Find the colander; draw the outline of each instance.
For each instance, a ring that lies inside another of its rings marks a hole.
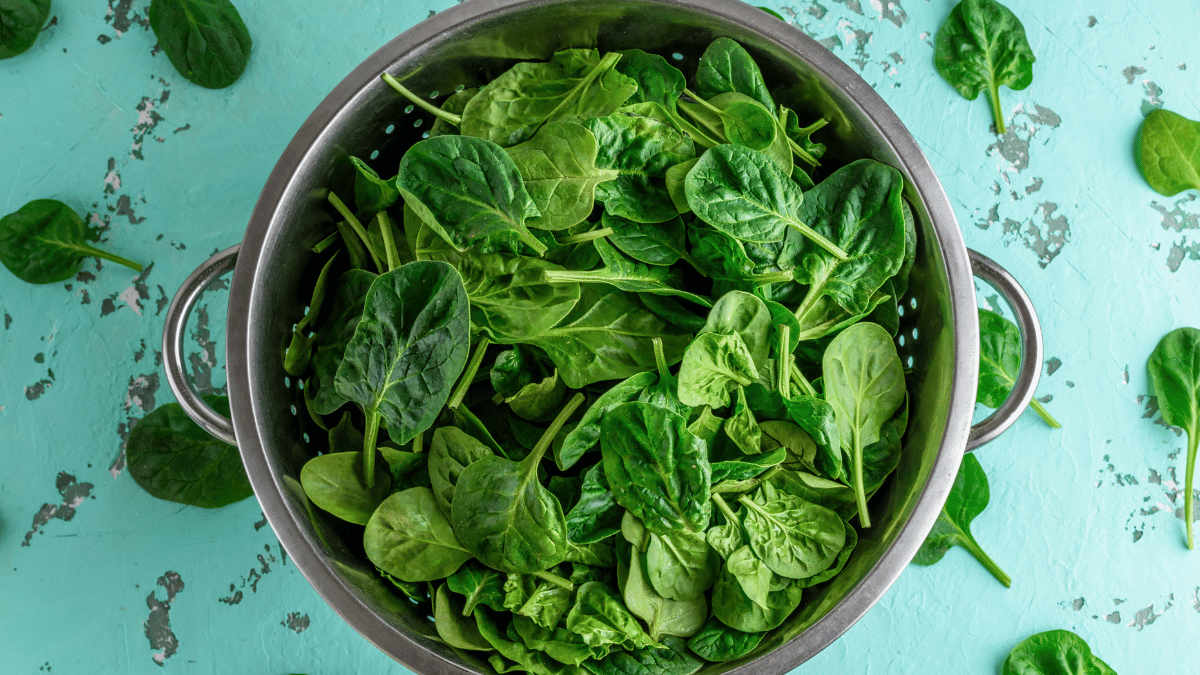
[[[798,666],[839,637],[882,596],[912,558],[932,526],[954,481],[963,453],[995,437],[1021,413],[1032,397],[1043,360],[1035,309],[1019,285],[992,261],[966,248],[950,205],[926,158],[899,119],[867,83],[816,41],[755,7],[727,0],[472,0],[433,16],[386,44],[350,73],[316,108],[286,148],[264,186],[240,245],[217,254],[189,276],[171,304],[163,339],[169,385],[188,414],[212,434],[238,446],[255,493],[280,542],[316,591],[360,634],[416,673],[438,675],[493,672],[485,658],[441,644],[429,617],[389,590],[362,553],[361,542],[307,500],[298,480],[302,465],[325,446],[305,411],[299,383],[285,376],[281,355],[305,306],[299,288],[310,287],[315,271],[310,246],[332,230],[333,218],[325,199],[327,189],[352,193],[350,155],[366,158],[390,176],[404,151],[430,128],[432,118],[379,80],[386,71],[435,104],[458,88],[482,85],[520,60],[543,60],[564,47],[597,47],[602,51],[638,48],[662,55],[690,75],[706,45],[722,35],[736,40],[753,55],[777,101],[797,111],[801,120],[824,117],[831,122],[817,137],[830,148],[822,161],[827,171],[855,158],[869,157],[899,169],[907,179],[905,193],[918,224],[918,251],[907,295],[901,299],[900,359],[909,368],[910,414],[900,465],[871,503],[873,519],[840,576],[807,592],[801,608],[744,660],[707,666],[701,673],[781,674]],[[971,428],[978,374],[979,338],[973,272],[1007,297],[1023,336],[1022,372],[1010,398],[990,418]],[[229,298],[226,355],[231,421],[201,402],[184,368],[182,339],[188,314],[209,282],[235,266]]]

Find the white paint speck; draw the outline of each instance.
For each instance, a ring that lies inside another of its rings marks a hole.
[[[119,294],[118,299],[124,301],[139,317],[142,313],[142,308],[140,304],[140,299],[137,290],[134,286],[130,286]]]
[[[114,168],[108,172],[104,179],[105,184],[110,187],[114,192],[121,188],[121,177]],[[98,214],[93,217],[98,220]]]

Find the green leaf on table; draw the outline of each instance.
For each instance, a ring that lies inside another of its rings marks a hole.
[[[1185,504],[1184,513],[1188,549],[1194,549],[1193,512],[1195,499],[1191,498],[1193,494],[1194,476],[1200,438],[1200,330],[1187,327],[1173,330],[1162,338],[1148,360],[1148,369],[1151,385],[1157,397],[1161,417],[1167,424],[1184,429],[1188,436],[1184,497]]]
[[[131,477],[147,492],[155,498],[206,508],[218,508],[249,498],[253,493],[236,447],[214,438],[189,418],[178,403],[169,403],[158,407],[139,421],[130,431],[125,450],[125,457]],[[208,395],[202,399],[220,414],[228,417],[230,413],[228,399],[222,396]]]
[[[51,8],[51,0],[5,0],[0,6],[0,60],[14,57],[28,50],[36,41],[49,17]]]
[[[595,204],[595,193],[598,185],[616,179],[619,174],[614,168],[597,168],[597,141],[592,132],[576,122],[557,121],[546,123],[530,140],[505,149],[512,159],[539,214],[526,220],[526,226],[543,230],[562,230],[583,222],[591,213]]]
[[[388,473],[377,471],[373,485],[368,485],[364,478],[360,435],[358,446],[349,452],[335,452],[314,457],[306,462],[302,468],[300,478],[305,493],[315,505],[341,519],[359,525],[366,525],[374,511],[388,495],[392,487],[392,476]]]
[[[1015,90],[1025,89],[1032,82],[1035,57],[1028,43],[1023,25],[1008,8],[994,0],[964,0],[954,7],[939,29],[935,38],[934,62],[938,73],[966,99],[974,100],[985,91],[991,103],[997,134],[1005,134],[1004,118],[998,98],[1000,84]]]
[[[664,177],[667,168],[695,157],[692,141],[670,125],[653,118],[628,112],[617,112],[606,116],[589,119],[584,124],[595,136],[598,148],[596,166],[617,171],[615,180],[599,184],[596,189],[596,200],[604,204],[607,212],[635,221],[649,223],[664,222],[679,214],[666,189]]]
[[[252,39],[236,7],[228,0],[152,0],[147,16],[159,45],[177,71],[188,80],[205,88],[216,89],[227,87],[237,81],[247,67],[252,49]]]
[[[390,495],[375,511],[364,529],[363,542],[368,559],[387,574],[406,582],[431,581],[448,577],[473,556],[460,542],[429,488],[415,487]]]
[[[748,633],[729,628],[714,617],[709,619],[699,632],[689,639],[687,644],[691,651],[707,661],[722,662],[740,659],[754,651],[764,637],[763,633]]]
[[[1200,188],[1200,123],[1163,108],[1156,108],[1147,114],[1137,132],[1134,151],[1136,163],[1143,176],[1154,190],[1165,196],[1172,196],[1184,190]]]
[[[930,533],[912,561],[915,564],[926,566],[934,564],[940,560],[950,548],[956,545],[963,547],[982,564],[1006,587],[1011,587],[1011,579],[987,554],[977,542],[970,530],[971,523],[988,506],[990,495],[986,476],[975,454],[966,454],[964,458],[949,495]]]
[[[613,69],[622,56],[618,53],[608,53],[602,58],[596,49],[569,49],[555,53],[548,62],[526,62],[518,63],[480,89],[463,110],[461,131],[463,135],[480,137],[504,146],[516,145],[532,138],[541,126],[554,120],[581,121],[610,114],[622,105],[637,89],[637,83]]]
[[[1085,641],[1073,632],[1065,630],[1052,630],[1030,636],[1015,647],[1004,662],[1001,675],[1116,675],[1115,671],[1095,655]]]
[[[139,272],[143,270],[141,265],[93,247],[85,241],[85,227],[82,218],[70,207],[58,200],[42,199],[29,202],[15,212],[0,218],[0,262],[22,281],[33,284],[49,284],[67,280],[75,276],[81,259],[93,256],[116,262]]]
[[[999,407],[1008,396],[1019,377],[1022,353],[1020,332],[1017,326],[1000,315],[985,309],[979,309],[980,347],[979,379],[977,389],[977,402],[994,409]],[[1052,428],[1062,427],[1035,397],[1029,405]]]

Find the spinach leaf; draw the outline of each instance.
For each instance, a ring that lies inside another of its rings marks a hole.
[[[677,216],[661,223],[640,223],[616,216],[606,211],[601,218],[601,227],[611,228],[614,232],[607,238],[611,244],[639,262],[650,265],[667,266],[673,265],[681,259],[689,259],[686,242],[686,227],[681,218]]]
[[[875,291],[899,270],[905,255],[905,232],[902,208],[903,177],[896,169],[872,160],[859,160],[841,168],[809,192],[798,214],[811,228],[835,241],[848,255],[840,260],[821,250],[801,250],[795,275],[798,282],[810,285],[805,298],[795,313],[803,327],[810,323],[808,315],[820,296],[829,296],[850,313],[865,312]]]
[[[602,463],[597,463],[584,474],[580,499],[566,516],[567,537],[570,542],[577,544],[588,544],[603,540],[619,532],[624,510],[617,504],[604,473]]]
[[[697,69],[695,81],[697,93],[708,100],[719,94],[727,92],[738,92],[752,97],[768,110],[774,110],[775,106],[757,65],[747,51],[735,41],[722,36],[710,44],[701,56]]]
[[[632,650],[658,645],[642,629],[636,618],[626,609],[619,595],[613,592],[607,584],[599,581],[589,581],[579,586],[574,605],[565,619],[567,629],[579,635],[586,644],[595,647],[615,645],[622,649]]]
[[[763,608],[750,599],[737,578],[727,564],[722,570],[714,586],[712,596],[712,607],[714,617],[731,628],[748,633],[763,632],[777,628],[799,606],[804,590],[796,581],[772,576],[766,600],[767,607]]]
[[[487,140],[465,136],[438,136],[421,141],[410,147],[401,160],[396,184],[407,205],[435,232],[458,251],[463,251],[479,240],[494,239],[515,252],[519,252],[521,242],[540,255],[548,248],[528,231],[525,220],[541,215],[524,185],[515,162],[501,147]]]
[[[804,198],[802,190],[778,166],[771,158],[760,152],[739,145],[718,145],[708,149],[688,173],[684,184],[688,203],[699,218],[715,228],[737,239],[750,242],[772,242],[781,240],[788,228],[795,229],[839,260],[847,260],[847,253],[824,236],[810,228],[798,214]]]
[[[430,427],[448,398],[452,386],[465,365],[468,353],[468,300],[458,272],[444,262],[416,261],[377,277],[367,291],[363,314],[347,347],[335,379],[337,393],[362,407],[366,416],[364,452],[364,476],[368,485],[374,481],[374,448],[381,417],[392,439],[404,444]]]
[[[762,433],[753,413],[748,406],[744,387],[739,386],[734,409],[722,428],[726,435],[738,448],[741,452],[747,455],[756,455],[762,451]]]
[[[327,430],[328,449],[329,453],[335,453],[361,451],[363,443],[363,435],[354,425],[351,414],[348,410],[343,412],[341,419],[335,426]]]
[[[990,408],[998,408],[1008,396],[1019,375],[1022,350],[1020,332],[1016,325],[996,313],[979,308],[980,340],[980,359],[977,401]],[[1052,428],[1060,428],[1061,424],[1057,422],[1035,397],[1030,403],[1030,407]]]
[[[711,510],[708,494],[710,486],[710,468],[704,443],[687,429],[685,418],[665,410],[637,402],[622,403],[605,414],[601,423],[601,444],[605,473],[617,501],[641,520],[648,531],[658,534],[678,532],[703,532],[708,526]]]
[[[711,499],[725,519],[725,523],[721,525],[715,525],[706,532],[706,539],[709,544],[722,558],[727,559],[736,551],[744,545],[745,541],[740,517],[736,515],[718,492],[713,492]]]
[[[781,468],[770,476],[769,482],[782,492],[792,495],[809,502],[823,506],[841,514],[848,510],[852,514],[855,509],[855,498],[854,491],[845,485],[805,471]],[[847,535],[850,535],[850,528],[847,528]]]
[[[354,185],[355,205],[360,211],[375,212],[384,210],[392,206],[399,198],[399,192],[395,185],[395,178],[388,180],[382,179],[377,172],[358,157],[351,156],[350,160],[356,170]]]
[[[711,406],[706,405],[701,410],[699,414],[688,426],[689,431],[704,441],[706,445],[712,444],[724,423],[724,419],[713,414]]]
[[[554,420],[534,449],[520,463],[496,456],[485,457],[467,466],[459,476],[451,512],[454,530],[472,553],[485,565],[509,573],[537,572],[562,562],[567,556],[566,522],[558,499],[538,481],[537,471],[543,456],[567,419],[583,401],[582,394],[576,394]]]
[[[1200,189],[1200,123],[1163,108],[1156,108],[1147,114],[1137,133],[1134,150],[1135,159],[1140,172],[1154,190],[1166,196],[1172,196],[1186,189]]]
[[[565,585],[540,579],[520,605],[512,608],[513,612],[519,616],[528,618],[533,623],[544,628],[553,628],[567,612],[571,607],[571,602],[573,587],[568,581]],[[517,575],[510,575],[510,580]],[[526,575],[527,579],[533,575]]]
[[[784,140],[783,145],[779,143],[782,134],[772,113],[751,97],[735,92],[720,93],[709,101],[685,89],[683,93],[694,100],[678,102],[679,109],[688,114],[699,126],[707,136],[721,143],[731,143],[766,152],[775,159],[785,174],[792,174],[792,156]]]
[[[540,675],[583,675],[584,671],[577,666],[564,666],[545,653],[526,646],[514,625],[510,624],[507,631],[503,631],[497,620],[497,615],[486,609],[480,608],[474,614],[478,629],[483,638],[499,652],[490,656],[489,661],[493,668],[499,673],[522,671]],[[510,665],[507,661],[516,662],[516,666]]]
[[[578,389],[598,381],[625,378],[650,368],[655,363],[651,338],[662,337],[668,362],[677,362],[692,335],[684,328],[669,324],[645,308],[635,295],[606,286],[586,285],[581,290],[580,300],[573,309],[557,326],[525,341],[543,348],[559,370],[559,375],[569,388]]]
[[[759,373],[754,364],[753,356],[739,334],[703,333],[693,340],[684,353],[679,372],[679,399],[685,404],[693,406],[707,405],[717,409],[729,405],[731,392],[740,386],[746,386],[758,379]]]
[[[780,447],[773,451],[750,457],[733,460],[715,462],[711,464],[713,484],[726,480],[740,481],[749,479],[759,475],[768,469],[781,463],[788,455],[787,449]]]
[[[518,344],[511,349],[502,352],[497,356],[489,374],[489,379],[496,393],[505,398],[516,395],[522,388],[550,374],[553,367],[534,347]]]
[[[787,420],[767,420],[760,423],[760,428],[763,433],[763,451],[766,452],[776,447],[783,449],[787,457],[780,463],[785,464],[785,468],[801,468],[808,471],[815,471],[816,444],[810,435],[797,425]]]
[[[583,125],[594,134],[598,147],[596,166],[617,171],[618,176],[614,180],[596,185],[596,199],[605,205],[607,212],[639,222],[651,223],[667,221],[679,214],[666,189],[663,177],[668,167],[695,157],[692,141],[668,124],[650,117],[626,112],[617,112],[607,116],[588,119]]]
[[[981,92],[986,92],[992,106],[996,132],[1003,135],[1006,130],[999,100],[999,85],[1005,85],[1014,90],[1024,89],[1032,82],[1034,57],[1022,24],[1008,8],[994,0],[964,0],[953,8],[936,35],[934,59],[937,72],[966,99],[975,100]]]
[[[362,316],[367,292],[377,275],[361,269],[351,269],[341,274],[337,279],[333,296],[329,302],[329,310],[323,313],[317,325],[313,352],[310,362],[313,372],[305,387],[306,396],[311,395],[313,410],[322,416],[331,414],[348,402],[346,398],[337,393],[335,386],[336,373]]]
[[[767,369],[770,353],[773,314],[763,300],[749,293],[738,291],[732,291],[723,295],[713,306],[708,316],[705,326],[699,333],[738,334],[752,356],[755,367],[761,372]]]
[[[1184,516],[1187,532],[1187,544],[1189,549],[1194,549],[1193,524],[1193,487],[1198,444],[1200,446],[1200,330],[1193,328],[1179,328],[1170,332],[1162,338],[1148,360],[1148,370],[1151,384],[1158,399],[1160,415],[1166,423],[1184,429],[1188,437],[1184,499],[1185,503]]]
[[[448,517],[451,511],[456,486],[463,470],[474,462],[492,455],[492,451],[472,436],[455,427],[443,426],[433,432],[429,450],[428,467],[431,488],[438,505]]]
[[[711,305],[710,301],[702,297],[675,287],[683,281],[667,267],[645,265],[625,257],[615,249],[613,245],[602,239],[597,239],[593,243],[605,266],[592,271],[548,270],[543,271],[543,279],[552,284],[602,283],[611,285],[621,290],[679,297],[706,307]]]
[[[610,651],[608,647],[592,647],[586,644],[579,635],[569,631],[565,627],[541,626],[535,620],[517,614],[513,619],[510,630],[515,632],[528,648],[540,651],[558,663],[577,667],[587,660],[606,656]]]
[[[28,50],[36,41],[49,17],[51,6],[51,0],[6,0],[0,3],[0,60],[14,57]]]
[[[178,72],[191,82],[209,89],[218,89],[230,86],[240,77],[247,67],[252,47],[252,40],[244,22],[234,5],[228,0],[152,0],[148,13],[148,20],[160,46]]]
[[[374,511],[364,530],[363,543],[368,559],[385,572],[405,582],[433,581],[451,575],[464,563],[471,558],[471,554],[459,541],[429,488],[415,487],[391,495]]]
[[[764,633],[748,633],[729,628],[714,617],[709,619],[699,632],[687,641],[688,646],[691,651],[707,661],[720,662],[736,660],[748,655],[756,649],[763,638]]]
[[[441,111],[459,117],[457,123],[453,123],[453,117],[448,118],[444,116],[435,114],[435,119],[429,131],[429,137],[458,134],[458,127],[461,123],[461,116],[468,102],[479,92],[479,87],[461,89],[447,97],[440,107]]]
[[[647,53],[637,49],[621,51],[622,57],[615,68],[637,82],[638,89],[628,100],[625,110],[638,111],[647,115],[647,108],[641,106],[658,106],[673,126],[681,130],[696,144],[706,148],[719,142],[679,114],[680,95],[685,91],[686,82],[683,73],[669,63],[660,55]]]
[[[240,459],[237,448],[214,438],[189,418],[177,403],[169,403],[158,407],[138,422],[130,431],[125,450],[127,464],[131,477],[147,492],[155,498],[206,508],[217,508],[243,500],[253,494]],[[222,396],[208,395],[203,397],[204,401],[221,415],[229,416],[228,399]]]
[[[655,591],[647,575],[645,554],[619,539],[617,556],[618,568],[618,580],[625,603],[629,611],[646,622],[649,636],[658,642],[664,636],[690,637],[700,629],[708,615],[708,604],[704,594],[690,601],[684,602],[665,599]]]
[[[494,648],[480,634],[476,623],[471,614],[462,612],[463,602],[448,591],[448,585],[444,581],[437,590],[434,601],[434,624],[439,637],[452,648],[482,651],[490,651]]]
[[[504,579],[498,571],[488,568],[472,558],[446,579],[448,589],[465,597],[462,616],[471,616],[476,606],[483,605],[498,611],[504,609]]]
[[[667,599],[686,602],[702,596],[714,583],[720,564],[719,555],[707,543],[704,532],[679,532],[665,535],[650,533],[646,553],[646,568],[651,585],[657,593]]]
[[[829,568],[812,576],[795,582],[799,587],[806,588],[831,580],[842,572],[846,563],[853,552],[858,542],[858,535],[854,528],[848,523],[843,521],[846,533],[845,544]]]
[[[691,247],[690,253],[698,269],[714,281],[714,294],[726,295],[732,290],[750,290],[776,283],[792,281],[793,275],[790,270],[759,273],[740,241],[719,230],[692,227],[688,230]]]
[[[305,372],[312,355],[312,350],[316,337],[309,328],[319,316],[327,290],[330,270],[338,256],[336,252],[321,268],[308,305],[308,310],[301,319],[293,328],[292,337],[284,356],[284,367],[286,372],[293,377],[299,377]]]
[[[662,640],[663,647],[650,647],[629,651],[614,651],[602,660],[584,662],[582,666],[595,675],[691,675],[704,666],[704,662],[687,653],[684,640],[667,637]]]
[[[513,396],[504,399],[514,414],[519,418],[530,421],[547,421],[561,403],[566,391],[566,387],[555,370],[552,374],[544,378],[539,382],[527,384]]]
[[[844,440],[840,431],[836,410],[830,403],[815,396],[801,395],[784,401],[789,417],[809,435],[817,445],[816,464],[827,476],[837,479],[847,475],[841,455],[841,450]]]
[[[646,309],[664,321],[670,326],[689,334],[695,333],[703,327],[705,320],[694,312],[686,308],[672,297],[646,293],[638,295],[638,299]]]
[[[664,175],[666,188],[675,207],[680,214],[690,213],[691,208],[687,201],[684,181],[687,174],[699,160],[699,156],[669,167]]]
[[[938,562],[952,546],[959,545],[963,547],[992,573],[995,578],[1007,588],[1011,586],[1011,578],[983,550],[970,531],[971,522],[988,506],[990,495],[986,475],[974,454],[967,453],[964,457],[950,493],[930,533],[913,560],[914,564],[928,566]]]
[[[654,373],[648,371],[638,373],[611,387],[597,398],[585,412],[579,422],[567,435],[561,445],[555,448],[555,460],[560,470],[566,470],[575,465],[584,454],[594,448],[599,443],[601,432],[601,422],[606,413],[623,403],[635,400],[642,389],[653,384],[655,380]]]
[[[890,335],[876,324],[860,323],[847,328],[835,337],[825,352],[822,367],[826,398],[834,410],[851,483],[855,490],[861,527],[871,527],[866,502],[864,449],[879,440],[884,425],[904,401],[906,394],[903,369]]]
[[[823,118],[805,127],[800,127],[798,115],[793,111],[783,106],[779,106],[779,120],[783,133],[788,139],[790,148],[795,156],[811,166],[817,166],[820,158],[824,155],[826,148],[823,144],[815,142],[811,139],[812,134],[826,126],[829,121]]]
[[[1073,632],[1065,630],[1052,630],[1030,636],[1015,647],[1004,662],[1001,675],[1116,675],[1115,671],[1093,653],[1085,641]]]
[[[73,209],[58,200],[42,199],[29,202],[18,210],[0,219],[0,262],[22,281],[34,284],[48,284],[67,280],[76,275],[81,258],[93,256],[112,261],[140,272],[144,271],[141,265],[96,248],[86,243],[84,222]]]
[[[315,457],[306,462],[301,471],[300,479],[305,493],[315,505],[341,519],[359,525],[366,525],[375,510],[391,491],[392,477],[387,473],[376,473],[374,484],[366,485],[363,475],[361,441],[355,451],[331,453]]]
[[[749,546],[743,545],[728,556],[725,567],[741,586],[743,593],[756,605],[763,610],[769,609],[768,596],[773,575],[772,570],[756,557]]]
[[[592,132],[576,122],[555,121],[545,124],[530,140],[506,149],[520,173],[529,194],[540,215],[526,219],[526,226],[546,230],[563,230],[584,221],[590,214],[594,206],[596,187],[602,183],[616,179],[620,174],[615,168],[597,168],[597,141]]]
[[[842,519],[831,510],[805,501],[792,495],[774,490],[768,485],[757,492],[754,499],[744,496],[738,500],[745,507],[743,525],[750,546],[756,555],[777,575],[791,579],[805,579],[825,570],[831,565],[845,544],[845,530]]]

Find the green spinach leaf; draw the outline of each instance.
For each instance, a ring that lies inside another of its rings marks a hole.
[[[583,666],[594,675],[691,675],[704,666],[704,662],[687,653],[684,640],[670,637],[662,639],[663,647],[650,647],[629,651],[614,651],[602,660],[584,662]]]
[[[624,509],[616,502],[603,471],[603,462],[596,464],[584,474],[580,499],[566,516],[567,537],[570,542],[577,544],[589,544],[606,539],[620,531]]]
[[[1182,428],[1187,432],[1188,444],[1184,498],[1185,503],[1184,516],[1187,533],[1187,544],[1189,549],[1194,549],[1193,522],[1193,491],[1197,449],[1200,444],[1200,330],[1188,327],[1175,329],[1162,338],[1148,360],[1148,370],[1151,384],[1158,399],[1160,415],[1167,424]]]
[[[775,110],[775,104],[763,79],[759,68],[745,48],[730,38],[722,37],[712,42],[701,56],[696,74],[696,91],[702,97],[709,99],[726,92],[737,92],[752,97],[768,110]]]
[[[681,259],[689,259],[686,242],[686,227],[681,218],[677,216],[661,223],[640,223],[616,216],[606,211],[601,218],[601,227],[611,228],[614,232],[607,238],[611,244],[639,262],[650,265],[665,266],[673,265]]]
[[[607,212],[635,221],[649,223],[664,222],[679,214],[666,189],[664,175],[669,167],[695,157],[695,152],[691,140],[668,124],[653,118],[628,112],[617,112],[610,115],[587,120],[583,125],[594,134],[598,147],[596,166],[617,171],[617,177],[596,187],[596,199],[605,205]]]
[[[1166,196],[1172,196],[1186,189],[1200,189],[1200,123],[1163,108],[1156,108],[1147,114],[1137,133],[1134,151],[1136,163],[1143,176],[1154,190]]]
[[[647,265],[627,258],[615,249],[613,245],[602,239],[597,239],[593,243],[605,267],[589,271],[553,270],[548,269],[542,274],[545,281],[554,284],[604,283],[626,291],[678,297],[706,307],[711,306],[711,302],[703,297],[675,287],[682,284],[681,278],[666,267]]]
[[[446,579],[448,589],[465,597],[462,616],[471,616],[476,606],[483,605],[497,611],[504,609],[504,577],[498,572],[472,559],[467,562]]]
[[[141,265],[96,248],[86,243],[84,222],[73,209],[58,200],[42,199],[29,202],[20,209],[0,219],[0,262],[22,281],[34,284],[47,284],[68,280],[76,275],[81,258],[93,256],[112,261],[140,272],[144,271]]]
[[[756,649],[764,637],[763,633],[748,633],[729,628],[714,617],[709,619],[699,632],[687,641],[688,646],[691,651],[707,661],[720,662],[736,660],[748,655]]]
[[[493,454],[491,450],[472,436],[455,427],[443,426],[433,432],[429,450],[428,467],[431,488],[438,505],[448,518],[450,514],[456,486],[463,470],[472,463]]]
[[[994,409],[999,407],[1008,396],[1019,375],[1022,350],[1020,332],[1016,325],[996,313],[981,308],[979,312],[980,338],[980,353],[979,380],[977,390],[977,402]],[[1029,405],[1051,428],[1060,428],[1061,424],[1057,422],[1035,397]]]
[[[209,89],[218,89],[230,86],[242,75],[248,65],[252,46],[252,39],[236,7],[228,0],[152,0],[148,13],[148,20],[160,46],[178,72],[191,82]]]
[[[355,451],[331,453],[312,458],[302,468],[300,478],[305,493],[315,505],[341,519],[359,525],[366,525],[375,510],[391,491],[392,479],[391,474],[382,472],[376,474],[374,485],[366,484],[363,475],[361,441]]]
[[[913,560],[914,564],[928,566],[938,562],[952,546],[958,545],[963,547],[992,573],[995,578],[1007,588],[1011,586],[1011,578],[983,550],[970,531],[971,522],[988,506],[990,495],[986,476],[975,454],[968,453],[964,458],[950,493],[930,533]]]
[[[1052,630],[1033,635],[1023,641],[1014,648],[1003,664],[1002,675],[1116,675],[1115,671],[1093,653],[1085,641],[1073,632],[1065,630]]]
[[[846,537],[843,522],[835,512],[786,493],[781,493],[767,485],[756,493],[754,500],[744,496],[738,500],[745,507],[743,525],[750,546],[757,557],[779,576],[791,579],[805,579],[825,570],[830,566],[844,546]]]
[[[622,649],[631,650],[658,645],[643,630],[637,620],[625,607],[619,595],[613,592],[607,584],[599,581],[589,581],[579,587],[574,604],[566,618],[566,628],[579,635],[588,646],[599,647],[615,645]]]
[[[454,648],[481,651],[490,651],[494,648],[479,632],[476,621],[468,613],[464,614],[462,608],[464,603],[449,591],[446,583],[442,583],[436,591],[434,602],[434,623],[439,637],[448,645]]]
[[[714,408],[722,408],[730,404],[730,395],[735,389],[749,385],[759,378],[759,371],[755,366],[752,354],[739,334],[705,333],[700,335],[686,348],[679,372],[679,400],[690,406],[708,405]]]
[[[686,602],[702,596],[714,584],[720,563],[719,555],[707,543],[704,532],[679,532],[665,535],[650,533],[646,553],[646,568],[651,585],[657,593],[667,599]]]
[[[336,392],[335,386],[336,374],[363,313],[367,292],[378,275],[361,269],[351,269],[341,274],[337,279],[333,296],[330,300],[328,311],[323,312],[317,325],[311,363],[313,374],[305,385],[305,395],[311,397],[313,410],[320,415],[330,415],[347,403],[347,399]]]
[[[0,60],[14,57],[28,50],[36,41],[49,17],[51,8],[51,0],[4,0],[0,5]]]
[[[648,635],[656,641],[662,641],[663,636],[691,637],[700,629],[708,615],[708,603],[704,594],[690,601],[684,602],[664,598],[655,591],[647,575],[645,554],[619,539],[617,556],[618,568],[618,580],[626,606],[629,611],[646,622]]]
[[[399,198],[399,192],[395,185],[395,178],[388,180],[382,179],[377,172],[358,157],[351,156],[350,159],[356,170],[354,186],[355,205],[359,210],[373,213],[384,210],[392,206]]]
[[[385,572],[405,582],[431,581],[444,578],[452,574],[471,557],[471,553],[459,541],[429,488],[416,487],[390,495],[373,513],[364,530],[363,543],[368,559]]]
[[[596,186],[619,177],[617,169],[597,167],[597,141],[593,133],[583,126],[574,122],[557,121],[545,124],[530,140],[506,149],[520,173],[532,201],[539,211],[539,215],[526,220],[526,226],[546,230],[563,230],[584,221],[591,213],[594,206]]]
[[[555,447],[555,460],[560,470],[567,470],[574,466],[584,454],[597,446],[601,435],[601,422],[606,413],[623,403],[635,400],[644,388],[653,384],[655,380],[654,373],[646,371],[631,376],[627,379],[614,385],[598,397],[586,411],[576,426],[567,434],[561,446]]]
[[[763,632],[777,628],[798,607],[803,595],[803,588],[795,581],[772,576],[766,600],[766,609],[756,603],[745,593],[740,582],[727,564],[722,570],[714,586],[712,596],[712,607],[714,617],[731,628],[748,633]]]

